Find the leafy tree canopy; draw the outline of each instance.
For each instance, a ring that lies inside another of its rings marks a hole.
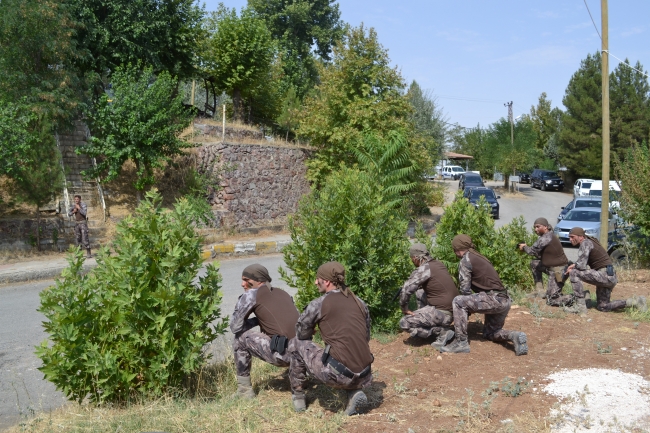
[[[398,69],[390,67],[390,60],[386,51],[377,40],[377,35],[374,29],[367,29],[363,26],[348,29],[344,42],[339,43],[334,47],[332,63],[320,65],[320,83],[312,94],[305,99],[298,134],[310,140],[312,145],[319,149],[316,157],[309,161],[308,174],[310,179],[318,183],[341,163],[355,163],[353,149],[362,139],[365,134],[371,133],[381,138],[386,136],[389,131],[400,131],[411,133],[409,119],[412,109],[402,92],[405,86]]]
[[[599,177],[602,169],[602,98],[601,54],[597,53],[582,60],[580,69],[572,76],[563,99],[566,111],[560,136],[562,148],[561,155],[568,168],[580,176]],[[618,65],[610,75],[610,150],[621,158],[625,156],[625,150],[635,143],[639,143],[648,136],[650,129],[650,89],[647,78],[640,73],[630,69],[627,61]],[[642,66],[637,62],[635,69],[643,70]]]
[[[444,146],[447,136],[446,118],[441,107],[437,104],[436,99],[430,91],[423,91],[415,79],[411,84],[407,94],[407,98],[413,108],[410,118],[416,131],[421,138],[424,146],[427,150],[430,158],[433,162],[438,161],[441,157]]]
[[[136,165],[138,178],[135,184],[136,189],[140,191],[153,182],[153,169],[159,167],[172,156],[180,154],[182,149],[190,146],[179,138],[180,132],[189,125],[193,114],[182,107],[182,95],[176,94],[177,80],[164,71],[156,77],[150,67],[142,71],[131,65],[124,68],[119,68],[111,75],[112,95],[104,94],[92,110],[88,112],[88,118],[93,135],[89,143],[82,148],[82,152],[98,159],[97,167],[89,170],[86,174],[91,177],[102,176],[106,180],[111,180],[118,176],[125,161],[132,160]]]
[[[204,63],[203,67],[205,72],[215,84],[217,88],[229,94],[233,100],[235,118],[241,120],[243,116],[242,107],[242,98],[248,98],[253,96],[268,75],[275,55],[275,46],[272,39],[271,34],[263,20],[255,15],[250,9],[243,9],[238,17],[235,9],[230,9],[220,4],[219,10],[213,13],[205,22],[205,27],[209,35],[204,45],[202,54]]]

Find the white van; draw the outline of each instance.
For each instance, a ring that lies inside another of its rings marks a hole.
[[[574,185],[574,197],[581,197],[588,196],[592,183],[596,181],[593,179],[588,179],[580,178],[582,179],[577,179]]]
[[[611,180],[609,183],[609,200],[610,202],[609,207],[612,212],[616,213],[620,206],[619,197],[621,190],[618,182]],[[597,196],[602,197],[602,192],[603,186],[602,181],[598,180],[592,182],[588,194],[590,196]]]
[[[458,180],[459,178],[465,171],[462,167],[458,166],[450,165],[452,166],[447,166],[443,167],[441,172],[442,174],[443,179],[449,179]]]

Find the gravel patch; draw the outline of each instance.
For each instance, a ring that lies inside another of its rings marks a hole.
[[[559,433],[580,432],[600,433],[649,431],[650,426],[650,382],[637,375],[609,369],[588,368],[584,369],[559,371],[546,377],[552,382],[544,387],[545,392],[560,398],[560,407],[552,411],[551,416],[555,421],[551,431]]]

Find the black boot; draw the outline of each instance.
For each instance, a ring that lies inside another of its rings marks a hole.
[[[528,353],[527,338],[526,334],[522,332],[512,331],[509,336],[510,340],[514,343],[515,354],[518,356],[524,355]]]
[[[447,345],[440,348],[440,352],[457,353],[470,353],[470,347],[466,337],[462,338],[457,336],[453,343]]]

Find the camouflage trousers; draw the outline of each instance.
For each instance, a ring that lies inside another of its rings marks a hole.
[[[400,329],[408,332],[417,331],[417,336],[421,338],[427,338],[433,334],[439,334],[444,328],[449,329],[453,318],[452,314],[443,311],[429,305],[414,311],[412,315],[405,315],[399,322]]]
[[[252,355],[266,362],[279,367],[288,367],[290,364],[290,353],[288,348],[283,355],[272,351],[270,347],[271,340],[269,336],[253,329],[250,329],[235,336],[233,343],[233,348],[236,370],[238,376],[250,376]]]
[[[77,246],[80,246],[85,249],[90,249],[89,236],[88,227],[86,222],[81,223],[75,223],[75,227],[74,229],[76,241]]]
[[[611,301],[611,294],[618,281],[616,275],[608,276],[604,270],[599,270],[589,269],[583,271],[574,269],[569,272],[575,298],[585,298],[583,282],[591,284],[596,286],[597,303],[596,308],[600,311],[607,312],[623,308],[627,305],[625,300]]]
[[[365,388],[371,385],[372,381],[372,373],[360,378],[357,373],[353,378],[349,378],[339,373],[328,365],[324,365],[322,361],[322,357],[324,349],[310,340],[299,340],[295,337],[289,344],[289,350],[291,353],[291,363],[289,372],[289,376],[291,387],[293,393],[304,391],[304,385],[307,379],[307,373],[324,384],[332,387],[351,390]]]
[[[530,264],[531,269],[535,284],[536,283],[543,282],[542,275],[547,273],[548,277],[548,282],[546,294],[547,304],[550,305],[557,306],[566,305],[562,301],[562,292],[563,284],[558,284],[555,273],[552,269],[542,265],[541,260],[532,260]]]
[[[426,293],[423,289],[418,289],[415,293],[415,295],[417,303],[417,307],[418,309],[422,309],[424,307],[428,306],[428,303]]]
[[[509,337],[510,331],[504,330],[503,327],[511,305],[511,299],[506,295],[489,294],[485,292],[480,292],[475,294],[455,297],[453,301],[453,316],[456,338],[467,338],[468,313],[481,313],[485,314],[483,332],[483,337],[492,341],[510,341]]]

